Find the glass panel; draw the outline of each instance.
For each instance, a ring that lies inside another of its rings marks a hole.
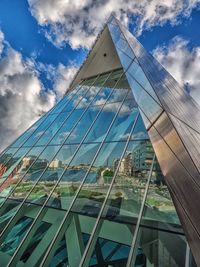
[[[99,110],[94,107],[90,107],[90,109],[88,109],[82,118],[78,123],[74,130],[72,132],[68,137],[65,143],[69,144],[72,143],[80,143],[83,138],[88,130],[95,119],[99,111]]]
[[[25,263],[29,266],[39,266],[39,263],[44,255],[57,230],[59,225],[63,218],[65,213],[63,211],[47,208],[45,208],[43,217],[38,221],[38,227],[31,233],[33,234],[32,238],[27,238],[24,243],[24,247],[21,248],[23,254],[20,259],[21,261]],[[16,222],[14,226],[10,226],[10,231],[5,237],[0,247],[1,257],[5,251],[5,253],[11,255],[15,252],[28,230],[32,229],[31,227],[34,219],[40,208],[37,206],[24,203],[20,218]],[[4,262],[8,263],[9,257],[3,257]],[[0,217],[0,220],[4,217]],[[8,211],[5,215],[9,213]],[[6,266],[6,264],[2,266]]]
[[[0,246],[0,251],[2,252],[6,252],[6,254],[8,254],[12,256],[23,238],[25,235],[30,226],[33,221],[33,219],[25,216],[21,218],[20,218],[8,234],[4,240],[4,241]]]
[[[89,262],[89,266],[115,266],[126,267],[126,264],[130,249],[131,237],[132,235],[128,227],[128,225],[115,223],[116,222],[104,221],[102,219],[102,226],[98,237],[93,250],[92,255]]]
[[[121,36],[121,31],[119,27],[118,26],[118,25],[111,23],[109,23],[108,26],[109,29],[113,40],[114,44],[117,43]]]
[[[19,205],[19,202],[8,199],[7,199],[3,207],[1,207],[0,212],[0,231],[1,233],[4,228],[6,224],[15,214]]]
[[[72,110],[73,109],[74,109],[76,102],[77,98],[79,100],[81,100],[81,96],[85,93],[86,93],[87,89],[86,91],[83,85],[79,90],[77,94],[74,93],[74,94],[69,100],[65,106],[61,111],[62,112],[68,112]]]
[[[32,254],[34,250],[41,241],[44,238],[48,231],[51,225],[51,224],[47,222],[41,221],[38,228],[37,229],[35,233],[31,239],[31,240],[28,245],[28,246],[20,259],[21,261],[26,262]]]
[[[12,175],[9,175],[9,179],[7,179],[5,183],[0,186],[0,196],[7,196],[19,182],[23,177],[31,166],[35,161],[44,148],[45,147],[33,147],[21,160],[20,164],[20,168],[17,169],[16,172],[12,173]]]
[[[27,201],[30,201],[39,204],[43,203],[51,192],[56,182],[60,177],[67,167],[77,147],[77,146],[73,145],[71,146],[63,146],[59,152],[56,156],[50,163],[48,167],[45,172],[41,176],[39,181],[36,186],[32,191],[30,195],[28,196]],[[57,195],[55,192],[55,199]]]
[[[58,266],[66,267],[68,266],[68,262],[67,247],[67,243],[65,239],[65,237],[63,237],[61,241],[60,241],[57,249],[51,261],[50,267],[60,267]]]
[[[90,132],[84,142],[86,143],[89,142],[101,142],[103,139],[117,111],[121,105],[121,102],[118,102],[113,105],[114,104],[106,104],[103,108],[102,112],[101,113],[95,122]],[[96,107],[96,109],[99,109],[101,107]],[[102,126],[103,124],[103,128]]]
[[[153,89],[145,75],[140,66],[135,62],[133,62],[128,71],[131,76],[150,94],[156,101],[156,102],[160,103]],[[133,89],[134,91],[134,88]]]
[[[83,85],[79,91],[79,92],[69,103],[63,110],[63,112],[67,112],[71,111],[75,108],[77,109],[81,108],[86,107],[90,98],[93,98],[95,93],[97,93],[100,88],[98,86],[97,88],[90,85]]]
[[[133,124],[138,114],[138,110],[135,107],[135,101],[129,100],[127,101],[125,101],[111,129],[111,130],[106,138],[106,142],[109,141],[114,141],[127,140],[127,136],[128,137],[131,130]],[[116,105],[116,103],[112,104],[115,105]],[[114,105],[113,108],[114,110]]]
[[[74,110],[73,112],[67,119],[63,125],[60,129],[55,135],[53,139],[51,140],[50,145],[62,144],[65,140],[67,140],[70,135],[70,133],[73,127],[77,124],[79,119],[84,111],[84,109],[77,109],[79,110]]]
[[[140,224],[163,229],[169,229],[178,232],[178,231],[182,232],[182,228],[169,192],[167,187],[159,165],[156,159],[154,165],[152,175],[144,208],[143,212],[143,216]],[[147,167],[151,163],[151,159],[154,153],[152,146],[149,141],[146,146],[140,149],[139,154],[136,150],[135,164],[140,168],[144,161]],[[143,155],[139,158],[138,154]]]
[[[72,100],[69,106],[63,111],[67,112],[65,111],[72,111],[75,107],[75,109],[86,108],[93,98],[94,98],[95,94],[97,94],[100,89],[100,87],[97,87],[83,86],[82,91],[83,89],[82,95],[75,97],[73,101]]]
[[[61,179],[59,183],[55,189],[50,199],[47,204],[57,208],[68,209],[69,206],[75,194],[86,174],[99,146],[99,144],[86,144],[88,145],[83,145],[80,147],[78,152],[76,156],[69,162],[69,166],[64,167],[62,177],[60,174],[59,178]],[[92,169],[89,174],[88,176],[92,184],[95,184],[96,180],[96,171]],[[66,146],[66,150],[69,147],[71,146]]]
[[[102,147],[98,155],[98,156],[93,165],[92,170],[95,174],[95,181],[93,176],[91,175],[87,177],[81,190],[72,208],[73,211],[85,214],[89,214],[92,216],[97,216],[103,202],[111,181],[113,175],[115,160],[121,156],[123,149],[125,145],[125,142],[115,142],[111,143],[105,143]]]
[[[115,84],[114,85],[114,91],[113,93],[107,102],[107,104],[110,103],[115,102],[119,102],[123,100],[125,95],[126,95],[126,94],[130,89],[129,84],[128,86],[127,80],[125,76],[124,76]],[[131,99],[133,96],[132,94],[132,96]]]
[[[132,59],[119,49],[117,49],[118,54],[121,62],[124,67],[125,72],[131,64],[133,60],[134,59]]]
[[[131,85],[134,96],[139,107],[141,109],[151,122],[155,122],[153,121],[161,114],[163,110],[155,101],[151,96],[147,94],[144,90],[132,77],[128,71],[127,75],[127,79],[129,80],[130,85]]]
[[[1,171],[2,177],[2,179],[5,179],[3,178],[11,175],[12,176],[16,174],[14,173],[18,173],[17,172],[21,167],[21,161],[22,159],[25,155],[28,152],[29,148],[25,148],[21,147],[9,161],[5,164],[4,165]],[[3,172],[4,170],[4,174]]]
[[[137,122],[135,126],[134,131],[131,137],[131,140],[142,140],[149,139],[149,138],[148,134],[144,125],[143,119],[139,113],[139,116]]]
[[[146,185],[150,168],[150,163],[152,160],[153,154],[149,155],[149,161],[147,164],[147,155],[145,159],[144,153],[140,155],[136,152],[141,150],[147,146],[148,142],[144,141],[138,142],[131,141],[128,146],[124,155],[120,163],[120,157],[116,157],[113,163],[112,171],[114,172],[118,169],[118,173],[115,179],[115,182],[113,186],[103,213],[103,217],[117,221],[120,221],[128,223],[136,224],[142,201],[144,192]],[[138,168],[137,164],[136,153],[139,159],[143,155],[143,160]],[[108,177],[104,176],[104,183],[108,183]]]
[[[37,146],[41,145],[45,145],[50,141],[60,128],[64,121],[67,119],[68,113],[61,113],[55,120],[51,125],[45,132],[35,145]]]
[[[41,124],[44,122],[48,115],[48,113],[47,113],[44,115],[34,124],[26,131],[10,146],[15,147],[19,147],[31,136],[40,125]]]
[[[95,261],[95,257],[94,256],[98,249],[102,255],[101,259],[96,256],[96,261],[101,265],[105,261],[113,261],[108,257],[113,255],[113,260],[118,264],[122,264],[119,266],[126,266],[127,261],[136,223],[137,221],[142,201],[148,173],[148,171],[144,170],[144,181],[139,181],[138,177],[134,175],[133,153],[136,148],[142,144],[141,142],[130,142],[122,159],[121,157],[126,143],[124,141],[123,148],[119,142],[116,146],[120,153],[111,152],[113,155],[108,154],[108,151],[111,151],[110,144],[106,144],[106,157],[104,154],[105,162],[108,161],[104,166],[102,163],[99,171],[98,188],[92,191],[90,186],[89,188],[90,192],[85,199],[80,197],[86,187],[85,183],[76,201],[76,205],[73,210],[80,213],[83,213],[88,216],[97,217],[111,182],[117,170],[119,170],[110,193],[106,202],[101,219],[96,229],[96,232],[93,238],[93,243],[95,240],[95,243],[92,254],[87,255],[90,259],[90,263]],[[118,248],[122,249],[121,254]]]
[[[186,242],[185,237],[176,233],[156,230],[143,227],[141,227],[139,231],[137,244],[136,251],[136,255],[135,266],[151,266],[166,267],[170,266],[177,267],[181,267],[185,266],[186,254]]]
[[[81,87],[80,85],[79,85],[74,88],[74,89],[67,93],[67,95],[65,95],[61,101],[57,103],[53,110],[52,109],[51,114],[54,113],[59,113],[64,111],[72,100],[76,95],[78,96],[80,94],[81,90],[80,91]]]
[[[10,161],[10,160],[15,154],[18,149],[16,148],[11,148],[13,147],[9,148],[1,155],[0,160],[0,176],[2,176],[5,172],[8,169],[3,167],[7,164],[6,163]]]
[[[60,113],[63,109],[66,104],[69,100],[70,99],[66,96],[64,96],[56,105],[52,111],[51,114],[56,113]]]
[[[48,146],[42,153],[35,162],[31,165],[31,163],[31,159],[29,160],[30,159],[25,160],[25,165],[30,165],[32,166],[28,169],[23,179],[17,186],[13,192],[12,191],[11,196],[12,198],[21,199],[25,198],[26,196],[32,188],[34,184],[38,181],[46,168],[59,149],[61,147],[57,146]]]
[[[49,115],[45,120],[37,129],[33,134],[23,145],[24,146],[30,146],[34,145],[39,138],[43,135],[45,131],[55,119],[57,115],[58,114],[52,114],[54,115]]]

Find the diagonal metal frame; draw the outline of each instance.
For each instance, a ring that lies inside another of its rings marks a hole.
[[[31,168],[39,158],[48,146],[53,139],[54,137],[59,131],[66,122],[71,115],[78,106],[84,97],[88,93],[90,89],[94,84],[98,78],[100,76],[97,76],[95,80],[91,86],[89,86],[89,88],[86,92],[78,102],[76,105],[67,116],[66,118],[58,129],[52,137],[44,147],[41,152],[40,152],[36,158],[29,167],[18,182],[13,189],[7,196],[4,201],[4,202],[1,203],[0,208],[0,216],[4,211],[4,210],[3,206],[6,201],[11,195],[24,178]],[[68,103],[72,100],[69,100],[62,110],[67,107]],[[43,175],[43,172],[48,168],[45,168],[41,175],[40,175],[38,179]],[[34,143],[33,145],[28,153],[31,151],[34,146]],[[63,112],[61,111],[56,118]],[[60,145],[60,147],[64,144],[61,144],[57,146],[59,147]],[[67,140],[65,139],[63,143]],[[37,142],[40,138],[36,141]],[[46,132],[45,130],[44,134]],[[58,153],[60,151],[59,149]],[[76,95],[75,93],[75,95],[74,98]],[[41,137],[43,136],[42,134]],[[48,130],[47,128],[46,130]],[[0,236],[1,238],[1,234]],[[68,136],[67,137],[68,139]],[[57,156],[57,153],[56,154]],[[55,158],[55,155],[54,156]]]
[[[101,220],[104,210],[106,206],[107,200],[108,200],[113,186],[116,178],[122,161],[127,149],[130,142],[131,141],[132,143],[131,137],[133,133],[139,117],[139,112],[136,117],[131,130],[128,138],[125,145],[124,149],[122,153],[118,164],[114,174],[110,185],[103,203],[102,205],[91,234],[80,263],[79,266],[80,267],[84,267],[88,266],[92,253],[101,229],[102,223],[103,225],[103,220]],[[43,267],[45,266],[41,266],[39,267]]]
[[[19,252],[21,255],[22,251],[22,248],[21,250],[22,244],[24,248],[25,246],[24,241],[27,242],[27,236],[33,235],[34,232],[37,228],[38,223],[40,222],[44,214],[46,207],[46,205],[51,197],[52,194],[62,178],[65,172],[65,169],[55,184],[51,192],[46,200],[43,205],[41,209],[37,215],[34,221],[29,230],[26,234],[20,245],[11,259],[10,263],[8,264],[12,264],[9,266],[13,266],[13,261],[16,261],[16,258],[20,258],[19,256]],[[87,136],[90,131],[91,128],[95,122],[97,118],[96,116],[96,118],[91,126],[88,130],[81,143],[80,144],[72,157],[71,161],[72,161]],[[100,110],[98,114],[100,114],[103,109],[103,108],[107,102],[114,91],[114,88],[112,88],[112,90],[107,99],[101,110]],[[116,83],[114,87],[116,86],[124,74],[122,72],[122,74]],[[128,92],[127,93],[128,95]]]
[[[30,146],[24,147],[24,148],[28,148],[27,152],[21,157],[24,157],[29,154],[29,153],[36,144],[45,134],[51,126],[60,115],[63,111],[66,108],[73,98],[75,98],[78,93],[82,88],[82,86],[80,86],[80,88],[76,91],[75,95],[72,95],[70,99],[69,98],[67,102],[61,110],[53,120],[48,126],[37,140],[29,147]],[[4,162],[3,168],[4,167],[14,158],[14,157],[17,153],[29,139],[33,136],[40,126],[44,122],[42,119],[42,121],[29,137],[23,141],[21,145],[19,146],[17,150],[8,161]],[[49,114],[46,115],[46,119],[50,117],[48,116],[54,115],[50,113],[52,112],[50,111],[49,110]],[[1,186],[6,182],[7,178],[1,183],[0,187]],[[29,129],[34,126],[33,124]]]
[[[35,187],[38,183],[40,179],[44,173],[48,168],[50,164],[51,163],[49,163],[38,178],[36,182],[32,188],[24,199],[21,203],[17,211],[18,211],[23,204],[31,193]],[[67,117],[66,119],[61,126],[61,127],[63,126],[65,122],[73,112],[79,104],[83,98],[85,96],[91,87],[94,83],[89,87],[89,88],[86,93],[86,94],[84,94],[82,98],[79,100],[77,104]],[[73,127],[69,135],[68,135],[60,146],[60,148],[57,152],[53,157],[51,161],[54,159],[59,152],[62,147],[62,146],[70,135],[71,133],[74,129],[74,127]],[[1,205],[0,208],[1,213],[5,210],[1,207],[5,204],[6,204],[6,200],[9,199],[9,195]],[[30,168],[31,168],[36,161],[33,162],[33,163],[22,178],[16,186],[18,185],[25,176]],[[0,243],[2,239],[2,237],[4,234],[4,230],[6,230],[7,226],[6,226],[2,232],[1,231],[0,238]],[[53,138],[54,136],[49,140],[49,141],[47,145],[46,145],[44,149],[37,158],[38,159],[39,157],[46,148]],[[97,77],[94,82],[98,79],[98,75]],[[98,94],[100,90],[99,90],[97,94]],[[79,121],[78,119],[77,124]],[[12,194],[14,191],[13,189]],[[15,186],[14,190],[16,188]],[[88,106],[89,107],[90,103]],[[59,131],[60,127],[58,130]],[[16,213],[14,216],[15,217]],[[8,224],[9,226],[9,221]]]
[[[137,241],[138,237],[139,229],[143,214],[146,200],[150,183],[152,175],[154,165],[155,161],[155,152],[154,154],[151,165],[147,181],[145,191],[144,193],[142,202],[140,210],[138,217],[137,223],[135,229],[132,242],[126,267],[130,267],[134,266],[135,262],[135,258],[137,246]]]
[[[80,186],[76,193],[62,222],[50,246],[40,266],[48,266],[48,262],[50,261],[52,256],[53,256],[57,246],[59,242],[62,237],[68,226],[67,223],[68,219],[70,216],[72,208],[82,188],[93,165],[101,150],[102,146],[103,146],[108,135],[114,123],[123,104],[129,92],[128,91],[125,97],[125,98],[124,98],[120,107],[112,121],[102,141],[100,146],[97,151],[85,176],[82,181]]]

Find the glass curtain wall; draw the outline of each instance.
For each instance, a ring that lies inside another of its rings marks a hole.
[[[135,58],[128,46],[124,45],[123,38],[113,21],[108,27],[115,27],[113,38],[115,42],[119,56],[123,61],[124,69],[119,69],[82,80],[73,90],[69,91],[58,104],[31,127],[0,155],[0,252],[1,266],[48,266],[55,267],[68,266],[72,267],[81,266],[111,266],[115,267],[136,266],[167,266],[195,266],[194,264],[172,201],[159,166],[137,105],[127,80],[135,82],[130,76],[140,71]],[[150,110],[152,121],[162,112],[159,107],[148,102],[140,102],[140,85],[132,84],[138,94],[137,100],[144,109]],[[143,86],[152,91],[145,79]]]
[[[1,156],[2,169],[0,192],[1,203],[0,216],[0,254],[3,266],[14,266],[18,263],[26,264],[32,266],[78,266],[81,262],[82,266],[126,266],[132,246],[132,241],[137,232],[137,236],[141,241],[137,243],[136,262],[140,262],[140,266],[146,262],[151,262],[151,258],[145,247],[142,234],[138,235],[137,224],[143,202],[148,179],[150,179],[149,188],[144,207],[145,212],[140,220],[140,228],[151,234],[156,231],[155,238],[157,242],[162,242],[162,238],[158,239],[158,233],[171,233],[186,245],[183,233],[172,202],[157,161],[153,161],[154,153],[137,106],[123,71],[121,69],[84,80],[64,97],[50,112],[43,117],[6,150]],[[186,251],[185,246],[182,253]]]

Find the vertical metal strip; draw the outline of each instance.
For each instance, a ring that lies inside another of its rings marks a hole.
[[[51,258],[53,253],[53,249],[55,249],[56,245],[56,240],[58,243],[58,237],[62,236],[61,231],[62,233],[62,228],[63,228],[66,222],[70,216],[70,213],[74,203],[75,203],[77,197],[82,188],[83,184],[84,184],[91,169],[102,147],[105,142],[107,136],[112,126],[110,124],[110,126],[102,142],[95,155],[87,172],[81,183],[81,184],[74,197],[64,218],[54,238],[51,243],[40,266],[48,266],[48,263],[47,263]],[[132,63],[133,62],[131,62],[127,69],[128,70]],[[115,88],[118,82],[117,82],[113,89]],[[130,92],[127,92],[127,96],[128,94]],[[124,74],[123,72],[123,74],[122,77]],[[112,125],[112,122],[111,123]]]
[[[145,203],[147,197],[150,181],[151,181],[152,173],[155,161],[155,152],[153,158],[151,165],[151,167],[150,169],[146,186],[144,194],[143,199],[140,210],[138,217],[138,218],[134,234],[128,259],[126,267],[129,267],[134,266],[134,260],[135,260],[133,256],[134,256],[134,252],[136,248],[136,243],[138,235],[140,225],[143,214]]]
[[[23,203],[25,202],[27,198],[30,194],[37,184],[39,180],[42,176],[46,170],[49,166],[50,162],[40,175],[37,181],[29,192],[20,205],[18,210],[16,211],[18,212],[20,208],[21,208]],[[87,93],[93,85],[96,80],[97,80],[98,76],[97,77],[93,83],[86,92],[83,96],[78,102],[77,104],[67,117],[58,130],[59,130],[66,121],[76,108],[79,104],[83,98]],[[28,171],[33,165],[43,152],[51,141],[55,135],[49,140],[49,141],[44,148],[37,158],[29,168],[23,176],[21,180],[17,184],[14,189],[17,187],[17,186],[22,180]],[[4,235],[4,230],[6,230],[9,224],[15,216],[17,214],[15,214],[8,223],[5,227],[3,231],[1,232],[0,237],[0,243],[1,241],[3,233]],[[14,192],[14,190],[12,190],[12,191],[2,203],[0,207],[0,212],[3,211],[2,207],[8,198],[9,198],[10,194]],[[61,149],[62,145],[60,145],[60,148],[54,156],[55,159],[55,157]],[[62,142],[64,143],[68,137],[68,135],[65,140]],[[56,134],[58,132],[57,130]],[[88,106],[89,107],[90,103]],[[59,114],[60,116],[60,113]]]
[[[85,96],[96,81],[98,77],[97,75],[97,77],[93,83],[82,97],[78,102],[71,112],[68,114],[66,118],[63,122],[59,128],[49,141],[44,147],[43,149],[32,163],[24,174],[15,186],[7,196],[3,202],[1,203],[0,208],[0,215],[1,215],[3,211],[2,207],[7,200],[17,187],[21,182],[30,169],[35,163],[48,146],[54,137],[62,127],[74,111],[84,97]],[[66,104],[56,118],[58,118],[64,109],[69,103],[73,98],[73,96]],[[26,154],[27,155],[31,150],[34,146],[37,141],[43,136],[43,133],[40,138],[37,140]],[[47,128],[44,133],[44,134],[49,129]],[[6,181],[6,180],[1,184],[2,186]],[[40,178],[43,173],[42,171],[42,174],[38,177]],[[79,92],[81,88],[77,91],[77,93]],[[74,96],[75,97],[77,94],[74,95]],[[49,127],[52,125],[51,123]],[[60,150],[59,148],[58,153]],[[45,168],[44,170],[46,170]],[[1,234],[0,236],[1,238]]]
[[[57,115],[55,118],[50,124],[44,131],[41,135],[38,140],[37,140],[31,145],[29,150],[27,151],[23,157],[25,157],[31,150],[35,145],[44,135],[48,129],[55,121],[57,119],[64,109],[71,101],[77,94],[81,89],[83,87],[80,87],[76,93],[76,94],[71,97],[67,102],[63,108]],[[5,162],[4,161],[3,167],[11,161],[17,153],[23,146],[25,143],[26,142],[32,137],[37,130],[43,123],[45,121],[42,121],[29,137],[22,142],[22,143],[12,156],[10,159]],[[53,114],[48,114],[47,116],[46,114],[46,118],[45,120],[50,116]],[[7,179],[6,179],[0,184],[3,185],[6,181]],[[29,129],[34,126],[35,125],[33,125],[29,127]],[[35,124],[37,122],[36,120]],[[28,131],[27,129],[26,131]]]
[[[62,178],[65,172],[65,169],[64,171],[59,178],[55,184],[53,188],[48,197],[44,203],[41,209],[38,213],[34,221],[31,226],[36,222],[39,217],[41,214],[54,191],[54,190]],[[94,123],[95,123],[95,119],[93,122],[93,123],[90,128],[87,132],[79,146],[72,157],[71,162],[76,154],[77,154],[78,150],[85,139],[90,131],[89,131]],[[13,256],[10,261],[10,265],[11,264],[15,257],[14,255],[16,255],[20,249],[20,248],[28,235],[29,231],[28,231],[25,236],[23,240],[21,242],[19,247],[18,248],[16,252]],[[101,112],[103,108],[106,104],[110,97],[113,93],[114,92],[114,88],[113,88],[102,108],[100,112],[99,113]],[[122,74],[116,83],[117,86],[117,84],[123,75],[124,74]],[[21,205],[22,208],[25,199]],[[64,144],[66,140],[64,140],[63,144]],[[90,105],[89,103],[88,107],[88,109]],[[70,136],[71,132],[68,137],[66,139]],[[31,231],[31,227],[30,228],[29,230]],[[73,131],[72,129],[71,133]],[[30,195],[31,191],[29,194]],[[0,237],[1,239],[1,234]],[[128,95],[128,92],[127,93]]]
[[[122,101],[122,102],[111,123],[100,145],[92,161],[90,166],[81,183],[73,199],[65,216],[62,221],[58,230],[55,235],[55,236],[50,245],[46,253],[40,266],[48,266],[47,262],[52,255],[53,251],[51,250],[56,247],[56,242],[58,242],[58,237],[60,237],[63,230],[65,224],[69,216],[74,203],[75,203],[76,199],[78,196],[86,180],[95,161],[99,154],[101,149],[104,144],[107,137],[118,115],[129,92],[127,92],[127,93]]]
[[[94,243],[94,237],[96,234],[98,227],[100,230],[99,223],[101,226],[101,218],[103,214],[104,210],[105,207],[110,194],[114,183],[118,173],[120,165],[122,161],[127,149],[130,142],[131,138],[139,117],[139,113],[138,113],[136,118],[131,129],[131,131],[128,138],[126,142],[126,144],[122,153],[118,164],[114,174],[110,185],[103,203],[102,205],[94,226],[88,242],[86,246],[85,250],[80,263],[79,267],[84,267],[88,266],[89,261],[91,256],[92,250],[93,250],[92,243]]]

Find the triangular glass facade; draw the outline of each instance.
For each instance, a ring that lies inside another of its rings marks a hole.
[[[117,67],[113,67],[113,62],[109,59],[104,71],[96,65],[98,61],[104,63],[97,52],[97,58],[83,64],[82,68],[64,97],[58,104],[31,127],[0,155],[0,252],[1,266],[48,266],[55,267],[68,266],[72,267],[81,266],[160,266],[195,266],[179,220],[170,195],[171,189],[164,176],[157,159],[154,150],[156,146],[152,146],[153,137],[149,134],[156,122],[165,115],[165,111],[126,38],[124,31],[112,16],[103,32],[113,48],[100,55],[106,58],[109,53],[115,56]],[[98,51],[101,51],[104,44],[100,36],[97,42]],[[90,64],[94,75],[86,75],[88,71],[83,69]]]

